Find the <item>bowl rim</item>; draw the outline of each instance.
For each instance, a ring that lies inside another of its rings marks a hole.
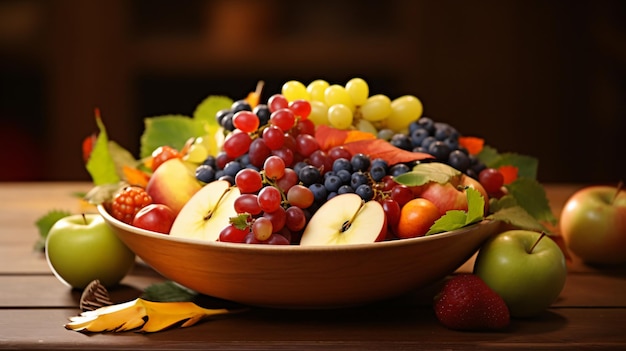
[[[425,236],[410,238],[387,240],[371,243],[332,245],[254,245],[242,243],[230,243],[190,238],[172,236],[136,227],[118,220],[108,213],[108,212],[103,204],[97,204],[97,211],[104,217],[105,221],[126,231],[131,233],[148,237],[154,239],[211,247],[222,250],[231,251],[239,251],[268,252],[277,251],[289,253],[318,252],[357,251],[363,251],[400,246],[411,245],[417,242],[429,241],[451,236],[456,236],[468,231],[471,231],[480,226],[493,225],[496,221],[488,219],[450,231]]]

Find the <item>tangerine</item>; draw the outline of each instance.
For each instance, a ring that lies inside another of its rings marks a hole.
[[[441,216],[436,205],[429,200],[422,198],[414,198],[406,203],[401,209],[400,218],[394,230],[396,234],[399,238],[411,238],[425,235],[436,220]]]

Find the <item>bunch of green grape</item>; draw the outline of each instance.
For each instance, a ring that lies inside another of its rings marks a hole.
[[[412,95],[403,95],[392,100],[388,96],[381,94],[370,95],[368,82],[361,78],[352,78],[345,85],[333,84],[321,79],[314,80],[305,86],[302,82],[294,80],[284,83],[282,87],[282,93],[290,102],[301,98],[311,103],[312,111],[309,117],[316,125],[328,125],[341,130],[356,129],[374,134],[383,129],[388,129],[399,133],[407,131],[410,123],[420,118],[423,111],[423,106],[420,100]]]

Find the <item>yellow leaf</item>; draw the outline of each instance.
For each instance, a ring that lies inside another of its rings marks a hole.
[[[180,327],[188,327],[209,316],[231,313],[233,311],[225,309],[205,309],[191,302],[153,302],[139,298],[128,302],[99,308],[95,310],[83,312],[78,316],[70,318],[70,322],[65,325],[67,329],[84,332],[118,332],[134,330],[138,332],[157,332],[181,323]]]

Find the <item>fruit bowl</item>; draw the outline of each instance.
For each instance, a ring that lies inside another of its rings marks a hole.
[[[128,225],[114,218],[100,205],[98,210],[120,239],[146,263],[166,278],[199,293],[252,306],[295,309],[334,308],[359,305],[397,296],[438,281],[454,271],[473,255],[487,238],[498,231],[499,221],[485,221],[460,229],[430,236],[365,244],[322,246],[271,245],[223,243],[173,237]]]

